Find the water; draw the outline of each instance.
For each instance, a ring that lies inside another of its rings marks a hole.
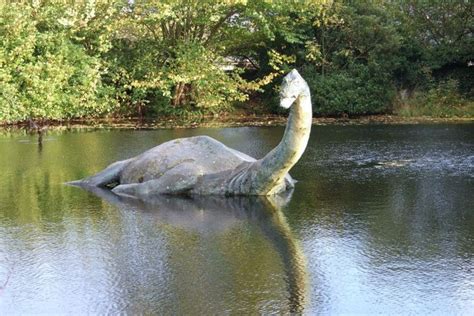
[[[283,128],[242,128],[139,131],[50,132],[39,147],[34,136],[2,133],[0,139],[0,314],[181,314],[233,314],[302,312],[308,314],[473,314],[474,303],[474,124],[457,125],[351,126],[314,126],[308,149],[291,174],[299,181],[293,195],[270,201],[254,198],[157,199],[152,205],[117,198],[106,191],[88,192],[62,183],[92,174],[114,161],[130,157],[167,140],[179,137],[206,134],[255,157],[261,157],[277,144],[283,132]]]

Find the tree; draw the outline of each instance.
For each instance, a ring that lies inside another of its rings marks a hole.
[[[35,1],[30,4],[24,2],[0,3],[0,35],[2,39],[0,46],[0,121],[10,122],[31,119],[39,120],[46,119],[59,119],[99,115],[109,112],[114,108],[114,104],[108,97],[111,91],[101,80],[104,69],[100,56],[101,52],[107,49],[103,37],[103,32],[93,32],[93,29],[99,30],[106,17],[111,15],[110,11],[99,10],[99,5],[88,2],[77,2],[73,5],[65,5],[58,1]],[[90,32],[88,36],[84,36],[84,30]],[[99,18],[97,12],[101,12]]]
[[[303,75],[308,81],[312,90],[316,113],[326,115],[379,113],[387,110],[391,105],[396,90],[394,85],[393,74],[397,67],[401,37],[397,32],[389,11],[387,11],[383,2],[353,2],[347,3],[339,2],[331,6],[324,23],[319,24],[314,23],[311,31],[312,37],[307,41],[300,59],[303,70]]]
[[[276,1],[271,2],[260,0],[249,2],[243,0],[209,1],[172,0],[174,1],[134,1],[127,9],[122,11],[122,25],[119,29],[113,58],[120,59],[117,78],[129,89],[124,94],[125,98],[138,98],[167,104],[167,100],[175,108],[191,107],[212,110],[236,101],[246,101],[249,92],[258,90],[273,79],[283,70],[279,66],[288,60],[287,56],[271,49],[266,43],[275,40],[276,34],[284,34],[285,38],[298,37],[300,32],[297,28],[292,29],[296,24],[289,13],[296,11],[304,12],[304,3],[312,6],[305,9],[318,7],[322,1],[306,1],[298,2]],[[256,80],[244,79],[243,73],[245,69],[224,70],[231,59],[239,61],[245,60],[258,69],[263,69]],[[265,58],[259,58],[263,50]]]
[[[438,1],[428,2],[417,0],[411,0],[401,4],[398,11],[400,19],[403,24],[403,31],[406,38],[412,40],[412,45],[417,45],[422,52],[422,61],[425,65],[429,76],[433,76],[435,80],[439,82],[450,78],[459,82],[460,90],[466,95],[472,98],[474,94],[474,89],[472,83],[474,79],[474,75],[468,64],[474,56],[474,39],[473,35],[474,27],[474,4],[469,1]]]

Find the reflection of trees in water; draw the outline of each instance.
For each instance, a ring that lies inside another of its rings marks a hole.
[[[286,213],[295,232],[299,235],[309,262],[311,304],[307,308],[311,313],[352,307],[374,306],[374,310],[362,309],[368,314],[393,309],[397,313],[407,312],[403,303],[418,304],[417,310],[429,310],[428,306],[445,311],[451,309],[458,311],[469,305],[469,296],[472,291],[469,285],[474,249],[474,223],[472,181],[465,177],[450,177],[428,174],[418,177],[409,177],[401,173],[395,176],[378,175],[369,179],[316,177],[310,180],[301,176]],[[324,301],[327,296],[333,301]]]
[[[271,276],[272,270],[266,270],[278,262],[268,262],[268,249],[258,247],[262,253],[255,253],[250,258],[248,254],[248,249],[238,249],[242,242],[234,238],[245,238],[240,231],[236,233],[235,228],[253,226],[273,245],[273,249],[280,258],[284,271],[284,280],[286,284],[288,293],[288,312],[302,312],[305,306],[307,282],[304,257],[280,208],[282,204],[286,202],[282,197],[271,199],[260,197],[218,197],[212,196],[188,198],[163,196],[153,199],[142,201],[120,197],[107,190],[96,188],[87,188],[97,195],[124,210],[145,212],[149,218],[163,226],[171,226],[174,231],[177,227],[181,232],[170,234],[167,239],[177,247],[169,255],[171,260],[176,257],[177,261],[169,264],[176,266],[184,266],[175,271],[176,277],[181,278],[182,283],[188,283],[183,273],[191,274],[197,272],[194,266],[201,261],[199,257],[204,255],[213,256],[218,252],[218,256],[210,261],[212,265],[223,264],[222,269],[233,269],[237,278],[227,280],[236,285],[228,284],[230,288],[237,286],[249,287],[247,282],[243,282],[242,278],[248,278],[249,283],[255,282],[254,278],[262,279],[262,283]],[[172,253],[179,250],[184,251],[195,251],[196,262],[183,263],[179,253]],[[213,243],[210,247],[200,245],[197,239]],[[177,292],[183,291],[184,284],[178,284]],[[252,290],[243,288],[237,290],[242,293],[248,292]],[[233,274],[228,271],[222,275],[228,277]],[[184,291],[195,291],[198,289],[184,288]],[[207,281],[195,276],[201,282]],[[207,269],[209,265],[205,266],[199,268]],[[225,295],[223,292],[215,295]],[[192,286],[199,287],[200,283]],[[217,274],[223,272],[212,271]]]
[[[316,219],[321,227],[329,227],[336,233],[352,234],[374,250],[398,252],[418,257],[435,257],[448,251],[458,255],[473,251],[474,215],[472,208],[474,201],[472,176],[467,170],[471,155],[473,125],[436,125],[370,126],[324,126],[315,128],[306,154],[292,172],[293,176],[300,181],[288,210],[298,210],[290,218],[299,220],[303,229]],[[377,163],[394,160],[403,162],[403,158],[420,162],[409,166],[393,166],[388,168],[360,167],[355,162]]]
[[[385,253],[393,251],[393,255],[403,254],[413,256],[420,259],[434,257],[447,252],[461,254],[473,251],[472,244],[474,220],[470,207],[474,202],[470,180],[462,177],[448,177],[429,174],[414,178],[401,174],[393,176],[380,175],[365,179],[334,179],[322,178],[315,181],[301,181],[289,206],[289,210],[299,210],[290,217],[301,222],[302,228],[317,218],[319,227],[326,227],[336,234],[352,235],[374,250]],[[315,198],[311,199],[304,198],[311,195]]]

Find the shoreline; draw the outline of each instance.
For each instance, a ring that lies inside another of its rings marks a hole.
[[[48,121],[37,125],[42,129],[54,130],[71,129],[167,129],[198,128],[202,127],[213,128],[240,127],[255,127],[278,126],[286,125],[287,117],[280,115],[217,115],[215,116],[185,117],[162,117],[158,119],[123,118],[117,119],[83,119],[63,121]],[[474,117],[462,118],[405,117],[394,115],[369,115],[356,117],[313,117],[313,125],[371,125],[369,124],[390,125],[425,124],[445,124],[474,123]],[[31,128],[27,122],[11,124],[0,124],[0,130],[36,130],[39,128]]]

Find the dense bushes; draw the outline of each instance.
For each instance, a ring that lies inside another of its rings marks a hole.
[[[315,112],[323,115],[380,113],[389,111],[396,90],[393,78],[400,46],[400,37],[393,25],[388,13],[379,5],[372,3],[355,2],[351,6],[339,5],[333,6],[331,14],[340,18],[335,22],[326,24],[314,29],[313,45],[319,45],[319,58],[307,58],[303,63],[304,75],[309,81],[311,87],[315,105]]]
[[[473,68],[469,69],[468,63],[474,54],[474,45],[470,26],[474,22],[467,12],[472,11],[472,5],[465,3],[450,3],[413,1],[409,3],[375,2],[335,2],[326,13],[327,19],[303,27],[305,38],[304,42],[293,45],[284,41],[276,46],[287,52],[289,45],[296,58],[296,66],[301,69],[311,88],[315,113],[321,115],[384,113],[396,111],[403,108],[399,113],[405,115],[423,115],[446,116],[473,115],[469,99],[473,97],[474,75]],[[453,79],[449,85],[444,82]]]
[[[75,30],[67,25],[66,14],[66,8],[59,6],[33,6],[18,4],[1,4],[0,9],[0,36],[2,40],[0,48],[0,121],[10,122],[31,119],[59,119],[90,116],[98,116],[111,111],[115,105],[110,97],[113,90],[102,82],[103,63],[99,55],[89,54],[83,44],[76,40]]]
[[[472,115],[473,72],[468,63],[474,54],[472,31],[472,5],[468,2],[436,2],[414,1],[399,3],[388,1],[355,2],[315,0],[294,1],[236,0],[223,1],[139,0],[132,1],[112,0],[78,1],[67,5],[58,0],[39,0],[31,2],[17,1],[0,3],[0,122],[13,122],[31,119],[65,119],[108,115],[125,116],[220,112],[231,109],[233,104],[247,101],[250,95],[270,104],[277,97],[279,77],[292,68],[298,68],[311,86],[315,113],[321,115],[365,114],[397,111],[404,115],[425,115],[448,116]]]
[[[353,65],[351,69],[345,70],[333,71],[323,76],[310,70],[303,70],[303,74],[311,88],[314,107],[314,113],[320,115],[362,114],[380,113],[387,112],[395,95],[395,89],[387,77],[380,74],[376,77],[365,65]]]

